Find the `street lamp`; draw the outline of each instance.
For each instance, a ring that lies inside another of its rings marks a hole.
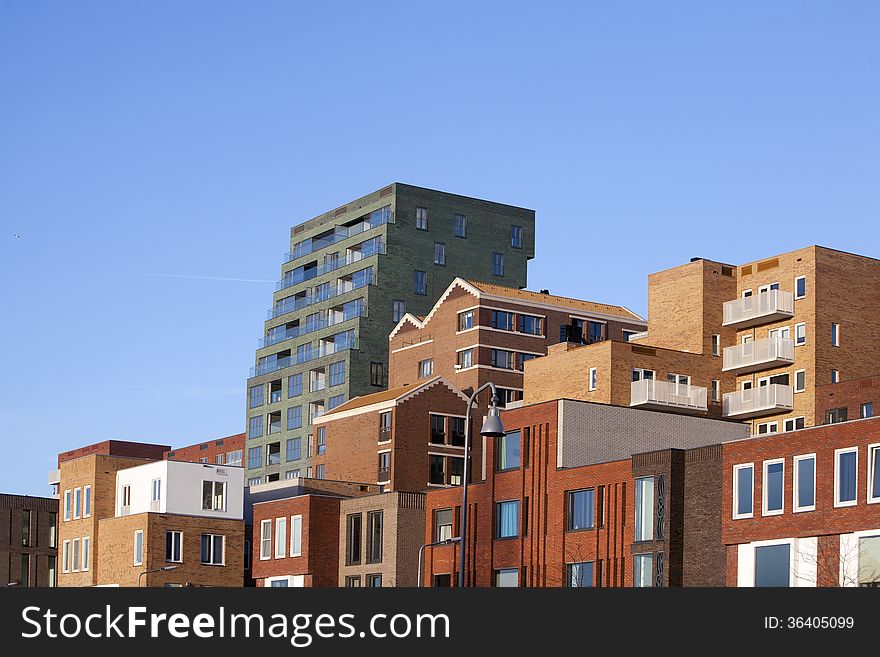
[[[170,571],[177,569],[179,567],[176,565],[172,565],[150,570],[146,570],[140,573],[138,577],[138,588],[142,587],[141,586],[141,579],[144,575],[154,573]]]
[[[471,409],[479,393],[488,388],[492,394],[490,407],[486,418],[480,432],[484,436],[490,438],[496,438],[504,435],[504,430],[497,405],[498,399],[496,387],[492,382],[488,382],[474,390],[469,399],[466,412],[465,432],[464,463],[462,482],[462,500],[460,534],[459,588],[465,586],[466,531],[467,527],[467,499],[469,464],[468,459],[470,448],[470,427]]]
[[[421,587],[422,585],[423,555],[424,549],[428,547],[435,547],[439,546],[450,545],[461,540],[461,537],[451,537],[443,540],[425,544],[419,548],[418,565],[418,574],[417,587]]]

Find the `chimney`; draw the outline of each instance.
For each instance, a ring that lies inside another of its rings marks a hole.
[[[540,294],[548,295],[550,294],[549,289],[541,289],[540,292]]]

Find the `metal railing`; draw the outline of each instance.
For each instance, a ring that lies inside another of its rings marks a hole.
[[[771,365],[780,362],[794,362],[794,341],[787,338],[771,337],[736,345],[725,348],[723,352],[723,371],[750,369],[760,369],[763,364]]]
[[[336,226],[331,234],[317,238],[308,238],[295,244],[292,251],[285,255],[284,264],[288,263],[296,259],[346,239],[386,224],[395,222],[394,213],[390,211],[390,205],[370,213],[369,219],[348,227],[344,226]]]
[[[308,295],[287,297],[279,302],[271,309],[267,311],[267,319],[271,320],[288,313],[296,311],[366,286],[375,284],[375,272],[368,268],[360,271],[369,272],[356,280],[352,280],[348,285],[343,284],[328,288],[326,292]]]
[[[759,323],[764,318],[771,318],[781,316],[789,316],[794,314],[794,299],[792,293],[780,290],[770,290],[747,297],[726,302],[723,305],[723,325],[733,325],[747,323]]]
[[[258,349],[264,348],[314,332],[349,321],[358,317],[364,317],[366,313],[366,309],[365,305],[360,305],[356,311],[342,312],[340,316],[335,317],[308,323],[288,329],[283,332],[262,338],[258,342]]]
[[[250,378],[252,378],[280,370],[343,351],[358,348],[358,338],[352,338],[342,339],[338,342],[321,345],[317,348],[304,353],[285,357],[261,364],[254,367],[250,368]]]
[[[652,405],[657,405],[694,410],[707,410],[707,388],[668,381],[649,379],[643,379],[631,383],[631,406]]]
[[[351,251],[343,257],[327,261],[311,269],[294,270],[276,283],[276,292],[322,275],[339,269],[348,265],[356,263],[374,255],[386,253],[385,245],[381,238],[375,238],[364,243],[364,247],[359,251]]]
[[[722,409],[723,416],[728,417],[758,415],[764,412],[773,412],[779,409],[791,409],[793,405],[793,390],[790,385],[776,384],[769,384],[745,390],[725,394],[723,398]]]

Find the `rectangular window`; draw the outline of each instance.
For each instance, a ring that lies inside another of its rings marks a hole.
[[[205,534],[201,534],[201,563],[207,565],[224,565],[224,547],[225,539],[224,535]]]
[[[733,496],[734,494],[733,507],[734,511],[733,515],[734,519],[749,518],[753,517],[753,482],[754,468],[753,464],[734,465],[733,476]]]
[[[79,572],[81,564],[81,538],[74,538],[71,543],[72,563],[72,572]]]
[[[301,556],[302,552],[302,515],[291,516],[290,557],[296,557]]]
[[[340,394],[332,396],[328,400],[328,410],[332,410],[337,407],[345,403],[345,394]]]
[[[69,521],[71,517],[71,490],[65,490],[64,495],[63,513],[63,517],[64,521]]]
[[[424,231],[428,231],[428,212],[427,208],[421,207],[416,207],[416,219],[415,223],[416,229]]]
[[[839,347],[840,345],[840,327],[839,323],[831,323],[831,342],[832,346]]]
[[[571,563],[566,565],[566,585],[569,587],[592,587],[594,580],[594,562],[580,562],[578,563]]]
[[[454,214],[454,236],[460,238],[466,238],[467,234],[466,216],[459,214]]]
[[[225,511],[225,491],[226,483],[218,481],[203,481],[202,492],[202,510]]]
[[[795,299],[803,299],[806,295],[806,276],[799,276],[795,278]]]
[[[868,456],[869,462],[868,481],[869,485],[868,492],[868,503],[875,503],[880,502],[880,444],[874,444],[868,446]]]
[[[648,541],[653,540],[654,536],[653,528],[654,514],[654,477],[643,477],[635,479],[635,541]]]
[[[801,417],[785,419],[784,424],[784,431],[788,432],[803,429],[805,426],[805,419],[802,415]]]
[[[832,409],[826,412],[826,424],[830,424],[842,422],[846,422],[848,418],[848,407],[840,407],[842,408]]]
[[[712,356],[719,356],[721,352],[720,345],[720,335],[715,333],[712,337]]]
[[[315,479],[326,479],[326,466],[323,464],[319,464],[315,466]]]
[[[494,252],[492,254],[492,271],[493,275],[500,276],[504,276],[504,257],[502,253]]]
[[[360,576],[346,576],[345,581],[345,588],[357,588],[361,587],[361,580]]]
[[[519,573],[517,568],[505,568],[495,570],[495,587],[519,587]]]
[[[462,331],[470,329],[474,327],[474,310],[468,310],[458,314],[458,330]]]
[[[263,429],[262,416],[255,416],[248,419],[248,438],[260,438],[263,434]]]
[[[278,517],[275,522],[275,548],[274,555],[275,559],[278,559],[286,557],[287,517]]]
[[[392,320],[395,322],[399,322],[405,314],[405,301],[401,300],[393,300],[392,305]]]
[[[835,507],[856,505],[858,454],[857,448],[835,449]]]
[[[391,451],[385,451],[378,454],[378,468],[377,481],[382,482],[390,481],[390,471]],[[434,459],[433,455],[430,459]]]
[[[382,574],[366,574],[365,577],[365,586],[367,587],[378,588],[382,587]]]
[[[791,575],[790,556],[790,544],[781,545],[759,546],[754,549],[755,570],[754,581],[755,587],[789,587]]]
[[[606,339],[606,324],[603,322],[598,322],[590,320],[588,324],[588,332],[587,341],[591,344],[603,341]]]
[[[459,351],[457,355],[457,364],[460,369],[464,369],[472,367],[474,363],[473,360],[474,349],[464,349],[466,350]]]
[[[720,380],[711,380],[711,401],[716,402],[720,401]]]
[[[793,508],[795,512],[810,511],[815,510],[815,465],[816,461],[815,454],[795,456],[793,460]]]
[[[496,470],[500,471],[507,470],[516,469],[520,467],[521,451],[521,435],[520,431],[512,431],[502,436],[495,441],[496,453]]]
[[[756,432],[760,435],[774,433],[778,433],[778,422],[772,422],[770,423],[759,423],[757,426],[758,431]]]
[[[418,295],[427,295],[427,283],[426,272],[417,270],[413,270],[413,292]]]
[[[48,517],[48,526],[49,532],[48,543],[48,547],[53,548],[57,548],[57,513],[53,512],[49,512]]]
[[[597,388],[597,368],[591,367],[589,370],[589,390],[594,392]]]
[[[90,517],[91,515],[91,485],[87,485],[83,487],[83,518]]]
[[[806,374],[805,370],[797,370],[794,374],[794,392],[797,393],[804,392],[806,383],[805,382],[806,378]]]
[[[868,418],[873,417],[873,402],[866,402],[861,404],[860,405],[860,418]]]
[[[348,514],[346,521],[346,565],[359,564],[361,561],[361,546],[362,540],[361,536],[362,514]]]
[[[428,378],[432,376],[433,372],[433,359],[426,359],[419,362],[418,370],[418,374],[419,378]]]
[[[82,537],[82,571],[84,572],[89,570],[90,566],[90,537]]]
[[[383,511],[370,511],[367,516],[368,523],[367,546],[367,563],[378,563],[382,561],[383,521]]]
[[[133,565],[138,566],[143,565],[143,530],[138,530],[134,532],[134,544]]]
[[[178,531],[166,531],[166,550],[165,561],[170,562],[178,563],[182,562],[182,532]]]
[[[127,515],[130,505],[131,501],[131,489],[130,485],[122,486],[122,496],[121,494],[122,502],[122,507]]]
[[[450,507],[449,509],[439,509],[434,511],[434,541],[438,542],[447,540],[453,537],[453,511]]]
[[[290,430],[302,428],[302,406],[294,406],[287,409],[287,429]]]
[[[326,427],[318,427],[316,434],[316,454],[321,455],[326,454]]]
[[[511,225],[511,248],[522,248],[522,237],[523,235],[521,226]]]
[[[840,382],[840,374],[839,370],[835,369],[831,369],[831,384],[835,384]]]
[[[81,509],[82,493],[81,488],[78,487],[74,489],[74,504],[73,519],[79,519],[81,516]]]
[[[260,385],[254,386],[249,389],[249,408],[255,408],[264,404],[264,387],[261,383]]]
[[[520,333],[539,336],[543,335],[543,318],[531,315],[519,314],[517,329]]]
[[[633,556],[633,587],[652,587],[653,583],[653,554],[637,554]]]
[[[795,346],[800,346],[806,344],[806,323],[796,323],[795,326]]]
[[[593,488],[575,491],[568,492],[568,513],[567,526],[568,530],[581,530],[594,528],[595,524],[595,492]]]
[[[31,534],[30,530],[31,520],[31,510],[23,510],[21,518],[22,524],[22,546],[29,547],[31,543]]]
[[[345,377],[346,365],[345,361],[338,361],[340,362],[331,363],[328,368],[329,372],[329,386],[334,387],[332,386],[342,385],[345,381]]]
[[[446,266],[446,247],[445,243],[435,242],[434,245],[434,264],[440,266]]]
[[[778,459],[763,462],[763,483],[762,487],[763,505],[762,515],[777,515],[782,513],[784,509],[784,459]]]
[[[495,525],[496,527],[495,538],[509,538],[518,536],[519,530],[519,500],[512,500],[496,503]]]
[[[258,446],[257,447],[249,448],[248,451],[248,469],[257,469],[262,467],[262,447]]]
[[[288,376],[288,398],[290,398],[301,395],[303,390],[302,386],[303,378],[301,373]]]
[[[62,572],[66,573],[70,572],[70,540],[64,540],[62,546]]]
[[[513,331],[515,324],[515,314],[511,312],[493,310],[491,316],[491,327],[497,329],[508,331]]]
[[[289,439],[286,442],[286,461],[296,461],[302,459],[301,448],[301,437]]]
[[[159,502],[161,499],[161,479],[156,478],[152,480],[151,485],[151,502]]]
[[[387,386],[387,372],[385,364],[380,362],[370,362],[370,385],[376,387],[383,387]]]
[[[260,560],[267,560],[271,558],[272,550],[272,520],[262,520],[260,527]]]

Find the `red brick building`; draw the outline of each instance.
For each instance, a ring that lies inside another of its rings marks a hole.
[[[722,536],[727,552],[727,585],[735,586],[880,586],[880,497],[880,417],[810,428],[781,435],[760,436],[724,445]]]
[[[816,386],[816,415],[817,423],[828,424],[850,420],[872,417],[880,411],[880,376],[868,376],[839,383]]]
[[[349,481],[375,482],[384,486],[385,490],[417,491],[428,487],[458,485],[463,471],[464,429],[467,397],[441,376],[353,399],[314,420],[315,450],[313,461],[320,478]]]
[[[241,433],[221,438],[212,440],[168,451],[163,455],[165,459],[183,461],[207,463],[212,464],[242,466],[245,441],[245,434]]]
[[[723,584],[724,553],[720,541],[720,488],[710,485],[721,480],[719,442],[748,436],[748,426],[737,423],[564,399],[504,411],[505,438],[483,441],[483,479],[469,487],[466,583],[471,586],[667,586]],[[457,488],[427,492],[425,544],[459,535],[461,490]],[[457,582],[458,544],[426,549],[423,586],[447,586]],[[685,541],[687,529],[700,540]],[[707,573],[704,564],[715,565],[715,573]],[[714,528],[706,525],[706,517],[715,518]]]
[[[440,375],[467,393],[491,379],[499,388],[503,403],[522,399],[523,363],[532,358],[545,355],[548,347],[561,341],[588,343],[610,339],[625,340],[627,335],[644,331],[647,325],[643,318],[623,307],[568,298],[457,278],[453,281],[424,319],[408,314],[402,318],[389,337],[389,386],[393,388]]]

